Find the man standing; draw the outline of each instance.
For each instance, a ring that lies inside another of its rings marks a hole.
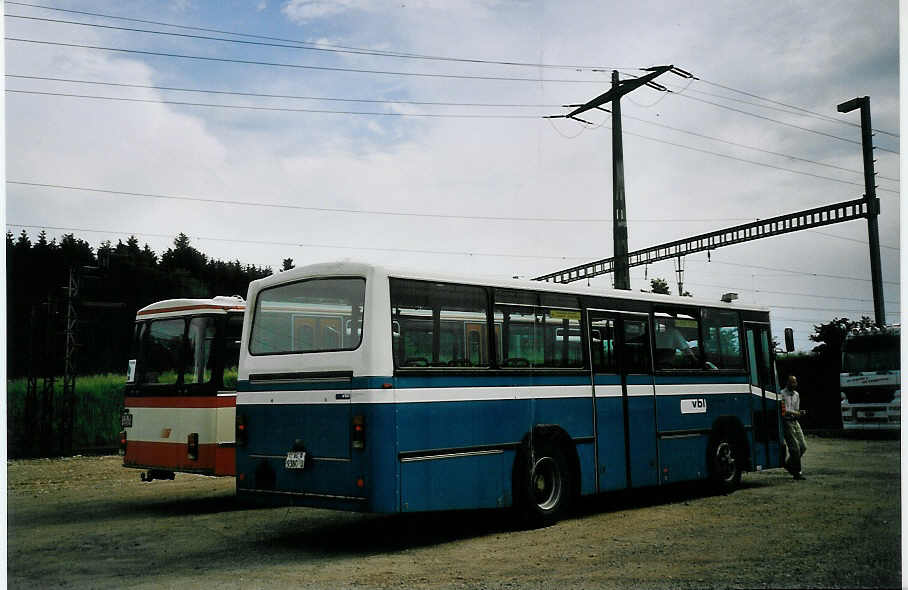
[[[800,397],[797,391],[798,382],[796,376],[792,375],[788,377],[787,386],[780,393],[783,406],[782,410],[784,429],[784,434],[788,451],[788,458],[784,467],[793,475],[795,480],[801,480],[805,479],[801,473],[801,458],[806,451],[806,442],[798,418],[807,412],[800,410]]]

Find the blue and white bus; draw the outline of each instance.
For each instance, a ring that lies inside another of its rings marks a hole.
[[[344,262],[298,268],[250,283],[237,386],[237,489],[240,499],[360,511],[401,512],[514,506],[537,524],[557,520],[578,495],[711,478],[723,490],[737,487],[743,471],[779,467],[782,462],[779,411],[768,310],[678,297],[526,281],[458,277],[393,270],[373,265]]]

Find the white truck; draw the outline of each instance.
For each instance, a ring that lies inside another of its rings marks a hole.
[[[858,330],[847,335],[842,347],[842,366],[840,377],[842,423],[845,430],[899,430],[900,423],[900,325],[882,327]]]

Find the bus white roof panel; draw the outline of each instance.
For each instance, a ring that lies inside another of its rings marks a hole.
[[[540,291],[576,295],[582,295],[667,304],[702,306],[740,310],[768,312],[768,308],[760,306],[736,304],[690,297],[683,297],[613,289],[592,288],[587,286],[505,278],[497,276],[481,275],[470,276],[429,272],[349,261],[329,262],[294,268],[253,282],[250,286],[261,289],[279,284],[310,278],[338,276],[358,276],[370,279],[391,277],[395,278],[475,285],[512,289]]]
[[[178,298],[159,301],[144,307],[137,311],[136,319],[145,319],[153,317],[190,315],[200,313],[226,313],[230,311],[245,311],[245,302],[240,296],[218,296],[213,298],[203,299]]]

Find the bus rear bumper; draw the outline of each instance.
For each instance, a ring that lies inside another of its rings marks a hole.
[[[235,450],[232,445],[206,444],[199,445],[198,457],[194,459],[189,458],[188,445],[183,443],[168,443],[128,440],[123,463],[124,467],[140,469],[156,469],[216,476],[235,476]]]

